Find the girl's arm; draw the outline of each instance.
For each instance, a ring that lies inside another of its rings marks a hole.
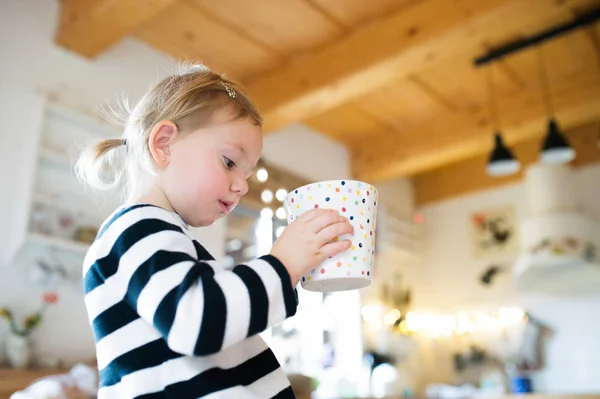
[[[90,265],[86,273],[86,301],[92,320],[94,313],[99,314],[112,304],[106,304],[106,296],[113,298],[112,307],[124,302],[132,308],[147,322],[153,325],[173,351],[188,355],[210,355],[260,332],[296,313],[297,299],[288,272],[278,259],[267,255],[230,269],[215,273],[214,260],[197,258],[197,252],[193,242],[171,218],[170,214],[146,208],[142,215],[123,215],[130,219],[131,223],[120,221],[123,228],[116,228],[111,237],[111,227],[105,233],[107,254]]]

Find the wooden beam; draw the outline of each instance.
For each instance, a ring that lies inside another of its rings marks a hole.
[[[415,192],[415,205],[421,206],[480,191],[496,188],[522,180],[524,170],[528,165],[538,162],[541,146],[541,139],[531,139],[515,145],[512,150],[523,166],[518,174],[504,177],[491,177],[486,174],[485,167],[488,160],[488,155],[481,155],[417,175],[412,178]],[[599,122],[568,130],[564,132],[577,154],[576,158],[572,161],[572,165],[577,167],[593,163],[600,163],[600,149],[597,144],[599,131],[600,117]]]
[[[532,25],[543,29],[559,20],[567,20],[571,17],[550,0],[539,0],[532,14],[532,2],[498,0],[428,0],[406,7],[310,54],[301,57],[253,82],[247,82],[247,90],[258,104],[265,119],[265,131],[270,131],[327,111],[431,66],[460,56],[474,57],[481,52],[481,43],[491,40],[495,42],[511,38],[530,30]],[[527,14],[529,18],[515,18],[511,16]]]
[[[493,133],[486,109],[470,114],[449,115],[397,137],[390,135],[371,141],[367,138],[353,150],[353,171],[356,178],[373,182],[386,179],[413,175],[482,154],[487,154],[491,150]],[[566,129],[596,120],[600,117],[600,76],[597,74],[572,76],[560,82],[554,82],[553,96],[557,119],[561,128]],[[506,105],[501,112],[503,123],[502,131],[505,142],[509,145],[540,137],[546,132],[546,117],[538,90],[523,90],[502,101]]]
[[[61,5],[58,28],[55,34],[55,42],[59,45],[80,55],[90,59],[95,57],[120,40],[137,26],[157,15],[177,0],[62,0]]]
[[[458,2],[454,0],[433,0],[421,2],[407,9],[403,9],[387,18],[378,21],[338,41],[294,62],[247,86],[248,91],[260,107],[265,119],[265,131],[269,131],[326,111],[418,70],[442,56],[464,51],[465,39],[465,23],[486,16],[500,7],[506,7],[506,0],[466,0]]]

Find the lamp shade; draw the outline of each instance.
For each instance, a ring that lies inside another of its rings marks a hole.
[[[495,133],[495,145],[493,150],[490,155],[486,170],[489,176],[505,176],[513,174],[519,171],[520,167],[520,163],[513,155],[510,149],[504,145],[502,137],[500,133]]]
[[[560,133],[556,120],[553,118],[548,121],[548,131],[543,143],[541,151],[541,161],[548,164],[562,164],[570,162],[574,159],[576,154],[574,149],[570,145],[564,135]]]

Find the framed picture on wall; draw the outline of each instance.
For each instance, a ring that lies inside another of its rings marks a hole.
[[[473,252],[475,257],[480,258],[515,253],[518,251],[518,228],[516,216],[516,211],[514,205],[506,205],[480,210],[472,213],[470,218]]]

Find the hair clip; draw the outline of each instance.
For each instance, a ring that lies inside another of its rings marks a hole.
[[[235,98],[237,97],[237,93],[224,82],[221,82],[221,83],[225,89],[230,98]]]
[[[123,138],[122,140],[121,138],[121,144],[122,146],[126,146],[127,144],[127,139]]]

